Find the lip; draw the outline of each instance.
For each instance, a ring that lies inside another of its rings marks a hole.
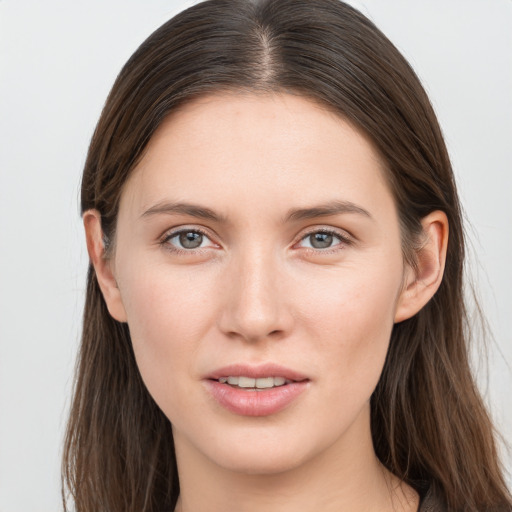
[[[240,364],[235,364],[218,369],[207,376],[204,380],[205,387],[210,394],[222,407],[235,414],[243,416],[266,416],[278,413],[286,408],[296,400],[309,386],[310,380],[304,374],[276,364],[266,364],[255,366]],[[219,378],[229,376],[245,376],[253,378],[272,377],[284,377],[288,382],[284,385],[272,388],[259,390],[246,390],[218,382]]]
[[[308,380],[307,376],[299,372],[274,363],[268,363],[255,366],[244,364],[234,364],[217,369],[204,378],[209,379],[218,380],[219,378],[231,376],[244,376],[253,378],[276,377],[280,376],[288,380],[297,382],[301,381]]]

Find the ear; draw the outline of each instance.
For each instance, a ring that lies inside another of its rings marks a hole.
[[[395,315],[395,323],[408,319],[421,310],[434,295],[440,286],[443,276],[445,265],[449,229],[448,220],[445,213],[441,211],[435,211],[422,219],[424,242],[416,252],[417,267],[415,270],[408,264],[405,273],[404,285],[398,300]]]
[[[126,322],[127,320],[119,289],[116,282],[112,268],[112,259],[106,256],[104,240],[101,224],[101,214],[96,210],[87,210],[83,215],[83,220],[86,236],[87,248],[90,260],[94,268],[100,288],[110,314],[114,319],[120,322]]]

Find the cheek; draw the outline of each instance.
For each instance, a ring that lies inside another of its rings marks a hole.
[[[315,352],[320,359],[318,364],[325,369],[325,375],[329,376],[329,388],[334,393],[342,393],[344,400],[353,400],[355,404],[369,398],[379,379],[385,359],[394,322],[395,305],[401,281],[400,264],[393,270],[367,266],[361,272],[354,268],[340,273],[334,278],[325,279],[323,286],[316,286],[313,290],[309,289],[308,298],[300,312],[309,331],[308,335],[315,340]]]
[[[182,393],[169,393],[170,389],[178,391],[180,386],[193,370],[194,356],[200,343],[210,328],[212,315],[208,308],[212,309],[212,303],[206,299],[210,295],[185,273],[172,273],[169,268],[156,266],[123,273],[129,278],[122,282],[121,293],[127,314],[131,338],[137,363],[142,377],[150,393],[158,404],[165,410],[174,407],[171,402],[187,395],[186,390]]]
[[[400,265],[393,266],[373,265],[361,265],[358,269],[354,266],[341,269],[322,275],[316,275],[314,279],[305,280],[293,293],[297,299],[297,306],[303,316],[308,318],[307,322],[311,325],[322,326],[329,338],[338,335],[342,341],[346,336],[359,338],[362,343],[368,341],[364,335],[370,332],[389,331],[393,325],[394,313],[401,282]]]
[[[361,262],[356,265],[321,270],[315,267],[300,267],[300,271],[283,268],[280,300],[291,310],[294,322],[282,352],[282,361],[288,353],[295,362],[304,359],[304,367],[315,370],[322,401],[311,405],[315,412],[310,421],[322,423],[322,429],[336,436],[341,428],[346,428],[369,399],[378,381],[385,358],[394,317],[394,305],[400,281],[399,265],[386,267],[381,263]],[[120,271],[120,286],[138,366],[147,388],[166,415],[174,420],[186,417],[188,411],[200,410],[204,405],[199,395],[191,392],[190,384],[197,376],[197,362],[219,350],[219,344],[224,339],[217,331],[217,316],[222,309],[225,299],[220,291],[225,289],[221,273],[214,268],[174,269],[168,265],[149,265],[132,258]],[[231,342],[221,346],[228,353],[232,347]]]

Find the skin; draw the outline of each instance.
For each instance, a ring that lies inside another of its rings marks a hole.
[[[284,94],[266,95],[220,94],[196,100],[170,116],[155,133],[144,157],[125,184],[120,205],[114,252],[105,258],[99,213],[91,209],[84,216],[89,253],[111,315],[129,325],[137,362],[146,387],[173,425],[181,490],[177,511],[187,512],[231,510],[247,511],[358,511],[417,510],[419,496],[380,465],[371,442],[369,401],[383,367],[393,324],[414,315],[434,295],[442,278],[448,230],[445,214],[435,211],[423,220],[424,238],[416,273],[404,263],[397,212],[380,157],[369,139],[347,122],[306,98]],[[305,374],[309,380],[306,390],[283,411],[263,417],[245,417],[222,408],[204,387],[204,376],[222,366],[239,362],[250,364],[274,362]],[[201,247],[189,250],[180,246],[179,229],[203,231]],[[290,211],[334,204],[345,203],[345,211],[289,217]],[[218,218],[197,217],[197,212],[169,211],[169,204],[188,203],[212,210]],[[332,231],[331,247],[312,247],[312,233]]]

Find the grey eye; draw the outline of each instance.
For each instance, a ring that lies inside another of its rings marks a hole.
[[[179,244],[184,248],[189,249],[193,249],[198,248],[202,245],[204,236],[200,233],[192,231],[182,232],[173,238],[179,238]]]
[[[334,240],[334,236],[329,233],[318,232],[312,234],[307,238],[309,238],[310,246],[316,249],[321,249],[328,248],[332,246]]]
[[[216,244],[212,242],[208,235],[204,233],[199,229],[189,228],[182,228],[184,229],[174,231],[166,236],[161,243],[166,246],[167,249],[180,253],[187,253],[185,252],[193,253],[197,249],[219,248]]]

